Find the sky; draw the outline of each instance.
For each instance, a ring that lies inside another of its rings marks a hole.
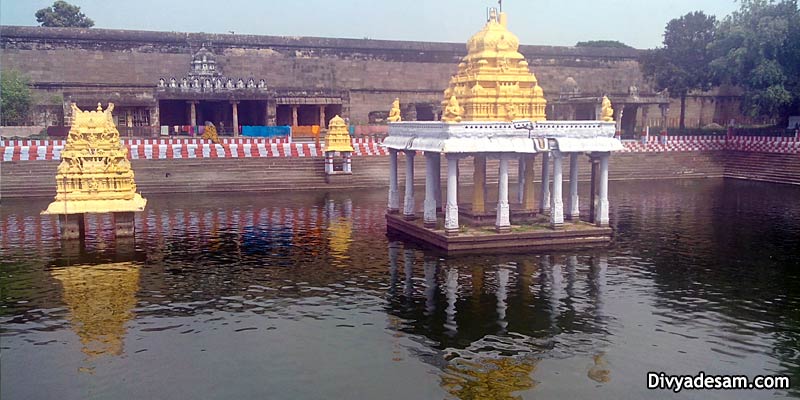
[[[463,43],[483,26],[487,7],[498,5],[495,0],[181,0],[72,0],[86,15],[94,20],[97,28],[192,32],[250,34],[284,36],[304,36],[448,42]],[[664,26],[670,20],[692,11],[700,10],[721,19],[739,7],[737,0],[504,0],[502,10],[508,13],[509,29],[519,37],[522,44],[568,46],[587,40],[618,40],[637,48],[651,48],[662,45]],[[53,0],[0,0],[0,25],[38,25],[34,16],[36,10],[52,5]]]

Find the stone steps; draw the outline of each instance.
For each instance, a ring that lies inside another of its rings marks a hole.
[[[194,191],[263,191],[357,187],[388,187],[389,157],[354,157],[352,181],[346,185],[325,183],[324,158],[259,158],[225,159],[139,160],[132,161],[138,187],[144,194],[165,193],[186,193]],[[797,155],[736,152],[673,152],[667,153],[622,153],[611,155],[609,180],[647,180],[685,178],[730,177],[800,184],[800,160]],[[0,194],[4,197],[53,196],[55,192],[55,172],[59,161],[17,161],[0,164]],[[461,160],[460,165],[460,185],[472,186],[472,160]],[[416,156],[415,161],[415,185],[424,185],[425,168],[424,157]],[[488,160],[487,165],[487,183],[494,186],[497,182],[498,160]],[[590,167],[587,157],[580,157],[579,181],[589,181]],[[405,157],[398,158],[398,172],[401,188],[405,179]],[[517,163],[513,160],[509,167],[509,183],[517,183]],[[569,181],[569,160],[565,157],[563,164],[564,184]],[[541,159],[540,155],[535,161],[536,181],[540,179]],[[447,164],[443,159],[441,176],[446,178]]]

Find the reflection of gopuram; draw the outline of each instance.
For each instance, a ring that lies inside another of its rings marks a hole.
[[[556,353],[573,357],[583,366],[586,359],[592,361],[582,378],[605,384],[611,381],[611,370],[603,349],[597,347],[598,339],[606,334],[606,318],[602,310],[593,306],[603,303],[606,292],[606,267],[608,262],[605,256],[549,255],[492,256],[493,261],[481,264],[472,263],[459,274],[459,264],[466,260],[459,257],[438,258],[437,253],[423,252],[420,272],[419,251],[398,242],[390,242],[388,247],[389,257],[389,330],[402,332],[410,337],[424,337],[432,351],[422,360],[441,369],[441,385],[451,395],[461,399],[512,399],[536,386],[541,378],[534,376],[539,360],[550,358],[554,342],[565,343]],[[416,290],[413,283],[422,281],[420,276],[414,276],[415,271],[424,273],[425,291]],[[399,326],[394,323],[398,317],[406,323]]]
[[[61,154],[61,163],[57,170],[56,181],[57,193],[55,199],[42,214],[65,215],[65,220],[62,224],[62,238],[71,239],[83,237],[84,226],[83,217],[85,213],[113,213],[116,221],[116,236],[133,236],[133,212],[143,211],[147,201],[137,192],[131,165],[127,158],[128,149],[121,145],[120,138],[112,117],[113,102],[104,111],[99,103],[96,111],[82,111],[73,102],[72,106],[73,120],[65,146]]]
[[[123,343],[126,330],[125,325],[133,316],[132,310],[137,304],[136,294],[139,288],[139,267],[131,262],[85,266],[73,266],[55,269],[51,273],[54,278],[61,282],[63,289],[63,299],[69,310],[72,327],[81,340],[82,350],[90,359],[102,355],[121,355],[123,351]]]
[[[531,377],[538,361],[534,359],[518,359],[511,358],[491,359],[485,358],[477,362],[464,360],[458,360],[450,363],[441,379],[441,385],[451,394],[460,399],[480,399],[497,400],[506,399],[510,400],[520,398],[512,394],[514,392],[532,389],[537,383]]]
[[[343,206],[343,215],[336,217],[334,215],[334,211],[335,203],[331,198],[327,205],[329,220],[329,225],[328,230],[330,234],[329,242],[330,254],[332,258],[332,263],[339,266],[346,266],[350,257],[347,253],[352,242],[352,200],[346,199]]]

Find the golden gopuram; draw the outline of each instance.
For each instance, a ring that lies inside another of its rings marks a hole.
[[[84,234],[84,214],[89,213],[114,213],[116,236],[132,236],[134,228],[133,221],[133,213],[143,211],[147,201],[137,192],[131,165],[127,157],[129,151],[121,144],[119,134],[112,117],[114,104],[110,103],[104,111],[99,103],[96,111],[81,111],[73,102],[72,106],[73,120],[56,174],[56,194],[55,199],[42,214],[65,215],[61,228],[62,239],[82,238]]]
[[[547,120],[544,93],[525,58],[519,51],[519,38],[508,30],[506,14],[491,8],[486,23],[467,43],[467,53],[460,61],[443,94],[441,122],[388,120],[388,134],[382,144],[389,152],[389,192],[386,217],[387,230],[407,236],[447,252],[476,252],[564,246],[602,246],[611,241],[612,230],[609,226],[608,179],[609,158],[612,152],[623,150],[622,142],[614,137],[615,125],[610,101],[604,99],[602,120]],[[580,160],[592,165],[589,215],[581,215],[578,192],[578,170]],[[418,154],[425,157],[425,190],[421,221],[417,215],[414,181],[414,159]],[[472,186],[468,193],[459,195],[459,163],[472,162]],[[489,197],[487,173],[490,159],[497,164],[497,190]],[[405,160],[405,188],[402,199],[399,186],[398,157],[401,153]],[[509,168],[516,168],[515,196],[509,196]],[[569,162],[568,193],[564,193],[564,161]],[[446,180],[441,177],[443,159],[447,163]],[[534,166],[537,162],[542,170],[538,178]]]
[[[354,151],[346,122],[339,116],[337,115],[329,121],[328,130],[325,140],[325,152],[352,152]]]
[[[511,121],[517,119],[526,119],[534,121],[546,121],[545,111],[546,103],[543,92],[534,74],[529,70],[528,63],[519,51],[519,38],[507,29],[507,18],[505,12],[498,15],[492,10],[492,14],[483,29],[471,37],[467,43],[468,53],[458,65],[457,73],[451,77],[448,88],[444,91],[443,110],[451,101],[452,96],[456,97],[464,111],[461,116],[464,121]]]
[[[339,116],[337,115],[329,121],[327,134],[325,140],[325,164],[326,180],[329,184],[334,181],[348,181],[352,172],[352,154],[354,150],[349,133],[347,123]],[[337,152],[341,154],[342,158],[342,164],[341,169],[337,169],[334,164],[334,157]]]

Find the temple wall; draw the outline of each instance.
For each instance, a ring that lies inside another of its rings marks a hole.
[[[192,54],[203,43],[210,43],[224,74],[229,77],[265,79],[270,88],[350,90],[350,119],[365,122],[370,111],[387,110],[395,96],[405,103],[438,101],[459,61],[466,53],[465,45],[458,43],[446,43],[214,34],[87,29],[2,26],[0,30],[2,49],[0,64],[2,70],[17,69],[25,72],[36,87],[68,94],[87,92],[105,102],[116,96],[118,102],[136,101],[138,97],[152,97],[159,77],[183,77],[188,72]],[[521,46],[520,51],[525,55],[548,98],[557,98],[560,84],[571,75],[586,93],[626,93],[629,86],[636,84],[644,90],[643,80],[636,60],[640,51],[631,49],[607,49],[537,46]]]

